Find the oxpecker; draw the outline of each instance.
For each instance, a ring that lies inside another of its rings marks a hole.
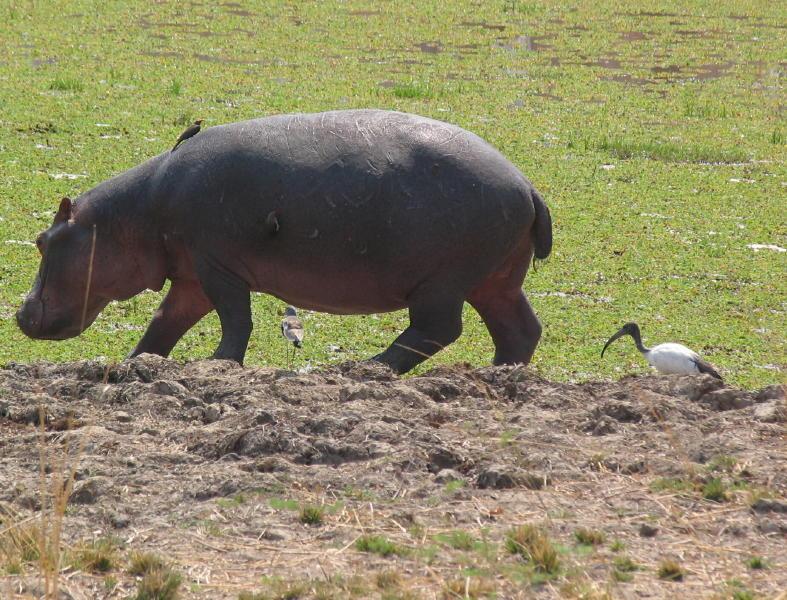
[[[196,135],[201,129],[201,125],[204,119],[198,119],[181,134],[178,138],[172,150],[173,151],[184,141]]]

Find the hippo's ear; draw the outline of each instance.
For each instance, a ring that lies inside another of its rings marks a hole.
[[[69,221],[72,215],[72,210],[73,206],[72,202],[69,197],[64,197],[61,201],[57,212],[54,219],[54,223],[59,223]]]

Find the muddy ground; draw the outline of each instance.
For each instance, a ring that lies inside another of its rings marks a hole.
[[[777,596],[787,588],[787,474],[784,389],[778,385],[752,392],[727,388],[709,377],[649,376],[582,384],[550,383],[521,367],[440,368],[419,377],[397,378],[380,366],[354,363],[310,373],[240,367],[224,361],[177,362],[146,355],[111,367],[96,363],[9,365],[0,371],[0,543],[0,597],[34,597],[42,591],[34,561],[15,566],[10,530],[35,526],[41,506],[41,449],[48,483],[73,463],[76,478],[64,521],[61,591],[68,598],[135,598],[139,578],[128,573],[130,553],[142,550],[159,554],[182,575],[181,598],[238,598],[242,592],[258,592],[260,597],[381,598],[550,597],[688,598]],[[506,531],[525,522],[542,526],[557,549],[560,565],[551,575],[505,547]],[[108,573],[92,573],[75,558],[86,544],[106,537],[116,549]],[[372,534],[391,541],[388,556],[358,548]],[[680,582],[659,578],[658,568],[670,558],[685,571]],[[305,506],[322,507],[315,525],[300,522]],[[577,542],[579,528],[601,533],[591,544]],[[720,479],[715,500],[705,498],[713,478]],[[46,412],[45,433],[35,429],[41,406]],[[752,568],[751,558],[762,557],[765,568]]]

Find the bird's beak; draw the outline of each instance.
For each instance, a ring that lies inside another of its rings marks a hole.
[[[602,359],[605,351],[610,344],[617,339],[621,337],[628,332],[623,328],[617,332],[611,337],[609,339],[606,343],[601,353]]]

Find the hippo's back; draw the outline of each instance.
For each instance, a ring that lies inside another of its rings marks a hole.
[[[278,115],[208,128],[175,152],[172,159],[185,162],[206,161],[214,165],[214,172],[225,172],[232,163],[242,168],[267,168],[267,172],[276,176],[295,172],[299,180],[316,170],[321,178],[341,170],[346,178],[354,177],[364,181],[382,178],[392,174],[406,174],[410,177],[421,172],[428,172],[432,180],[443,184],[448,170],[454,170],[465,180],[499,190],[530,186],[522,174],[498,151],[478,136],[455,125],[411,114],[391,111],[363,109],[306,114]]]
[[[528,229],[533,219],[532,185],[500,152],[476,135],[454,125],[411,114],[379,110],[346,110],[320,113],[274,116],[207,128],[164,160],[161,180],[170,186],[165,196],[173,198],[180,192],[190,194],[185,201],[191,211],[201,197],[213,205],[215,193],[223,194],[225,207],[230,210],[232,201],[240,203],[248,216],[250,198],[266,210],[277,197],[292,209],[296,203],[310,210],[330,209],[351,217],[368,210],[378,217],[384,216],[404,226],[411,217],[434,219],[447,212],[454,212],[453,228],[464,229],[456,220],[463,216],[484,228],[502,214],[504,223]],[[184,177],[190,185],[184,190]]]
[[[296,164],[311,165],[344,158],[359,157],[366,161],[373,157],[381,159],[381,164],[372,165],[381,170],[393,165],[402,167],[407,156],[415,152],[431,149],[440,154],[445,154],[448,149],[460,160],[467,160],[478,154],[493,154],[504,163],[509,163],[500,153],[479,137],[455,125],[416,115],[392,111],[368,109],[358,109],[305,114],[276,115],[212,128],[214,133],[249,141],[256,152],[265,147],[272,151],[274,156]],[[366,162],[367,168],[373,167]]]

